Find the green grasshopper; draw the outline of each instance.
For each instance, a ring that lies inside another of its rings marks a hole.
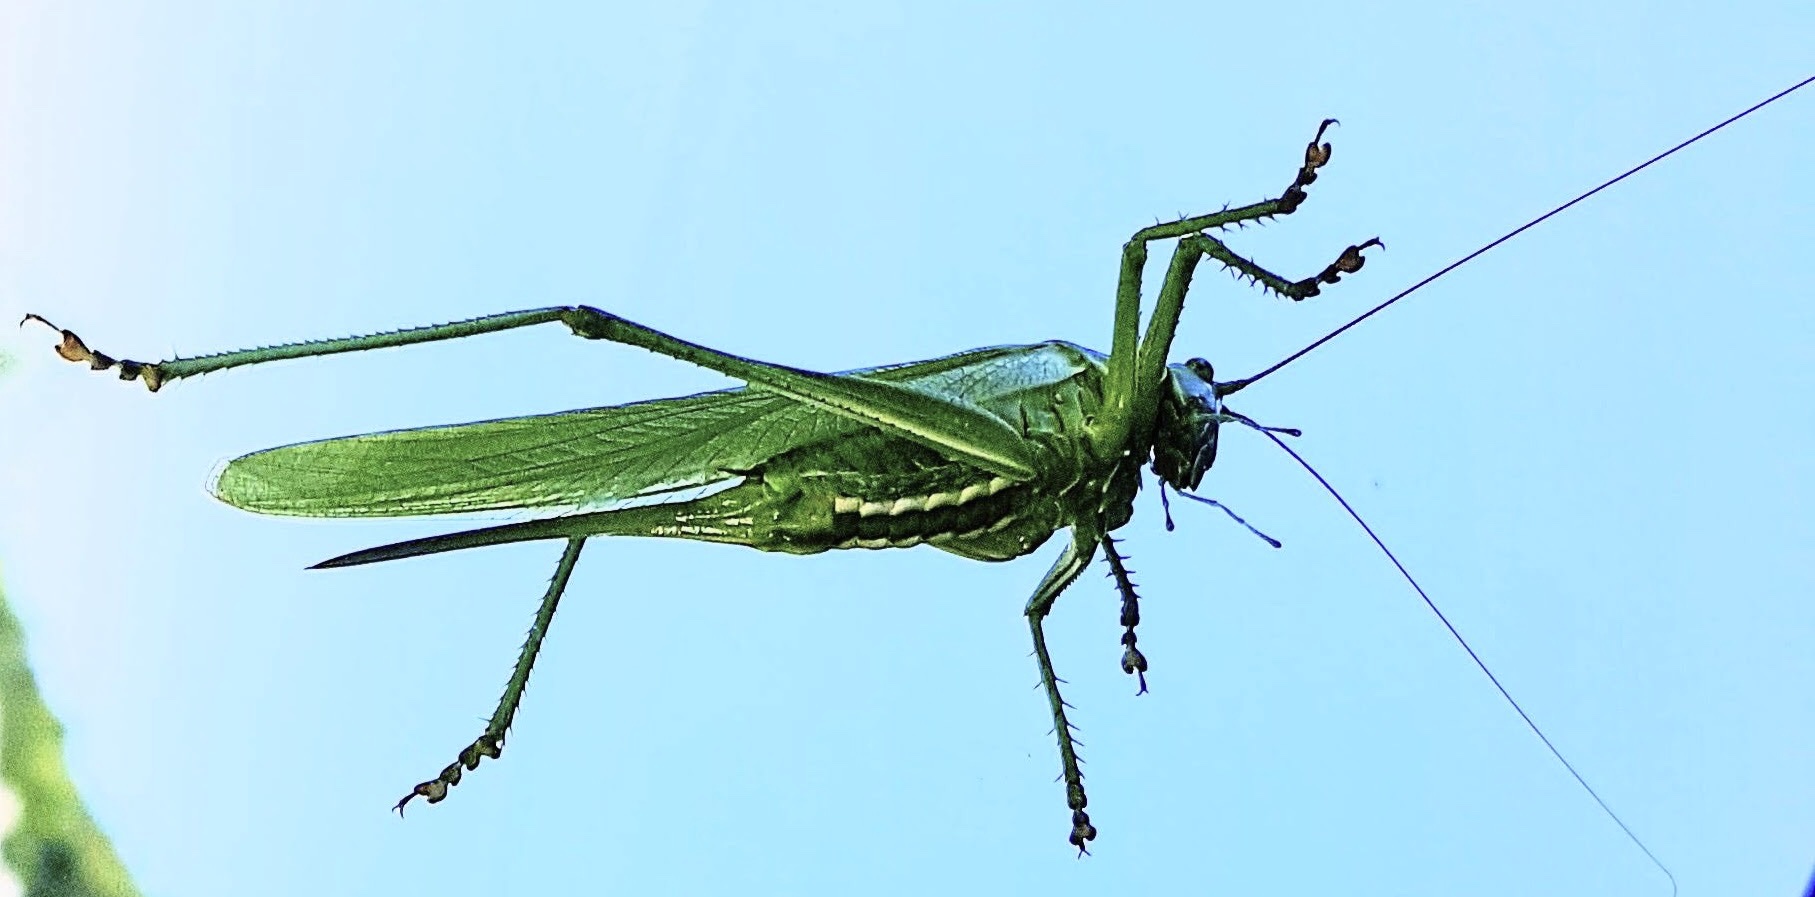
[[[892,548],[926,544],[972,559],[1002,562],[1034,552],[1061,528],[1071,532],[1064,551],[1035,588],[1025,610],[1056,734],[1075,847],[1094,839],[1075,742],[1042,626],[1058,597],[1102,550],[1122,596],[1123,669],[1144,683],[1148,662],[1136,644],[1140,601],[1110,534],[1131,519],[1143,464],[1176,491],[1194,490],[1215,458],[1220,425],[1247,420],[1222,401],[1245,384],[1217,382],[1204,359],[1166,362],[1193,273],[1206,256],[1288,299],[1303,300],[1361,267],[1374,238],[1349,247],[1314,277],[1290,281],[1234,253],[1210,231],[1296,211],[1331,154],[1324,121],[1290,184],[1277,198],[1141,229],[1124,245],[1109,355],[1064,342],[985,348],[919,362],[828,375],[722,353],[587,306],[530,310],[381,334],[292,344],[147,364],[105,356],[63,329],[59,354],[157,390],[168,381],[240,366],[466,337],[559,321],[580,337],[630,344],[734,377],[748,387],[612,407],[307,442],[249,454],[229,462],[211,488],[226,503],[257,513],[317,517],[383,517],[513,509],[555,509],[573,513],[402,542],[343,555],[315,566],[340,567],[520,541],[564,539],[566,546],[499,704],[482,734],[436,777],[416,786],[395,807],[420,796],[435,804],[485,757],[497,758],[555,611],[587,538],[607,535],[687,538],[803,555],[841,548]],[[1143,271],[1150,242],[1178,241],[1143,338],[1139,331]],[[716,491],[686,500],[662,500],[702,488]]]
[[[1304,353],[1248,378],[1218,382],[1208,360],[1166,361],[1193,276],[1205,257],[1272,292],[1298,302],[1360,269],[1376,237],[1348,247],[1313,277],[1290,281],[1231,251],[1212,231],[1295,212],[1332,154],[1322,122],[1289,186],[1273,199],[1142,228],[1123,247],[1108,355],[1063,341],[977,349],[931,360],[827,374],[722,353],[588,306],[533,309],[405,330],[145,363],[109,357],[62,329],[59,355],[149,387],[226,368],[452,339],[558,322],[578,336],[629,344],[733,377],[746,387],[609,407],[314,441],[256,452],[230,461],[211,485],[216,496],[235,507],[264,514],[313,517],[388,517],[526,509],[558,515],[429,537],[349,553],[314,566],[341,567],[521,541],[564,539],[565,547],[498,705],[481,734],[435,777],[417,785],[394,807],[400,812],[417,796],[435,804],[484,759],[498,757],[559,602],[587,539],[607,535],[683,538],[805,555],[842,548],[895,548],[926,544],[975,560],[1004,561],[1030,554],[1063,528],[1070,538],[1025,605],[1041,683],[1050,709],[1071,821],[1069,841],[1082,852],[1094,836],[1072,727],[1042,627],[1058,597],[1102,551],[1121,599],[1122,667],[1146,691],[1147,659],[1138,647],[1139,597],[1111,534],[1131,519],[1143,466],[1150,466],[1161,486],[1191,497],[1216,458],[1220,427],[1233,422],[1273,436],[1294,431],[1263,426],[1228,407],[1225,399]],[[1150,242],[1177,241],[1153,309],[1141,333],[1142,276]]]

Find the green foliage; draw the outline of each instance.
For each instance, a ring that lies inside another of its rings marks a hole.
[[[3,841],[4,860],[28,897],[135,897],[139,894],[109,843],[83,805],[65,768],[62,755],[62,726],[42,701],[26,658],[23,631],[0,594],[0,775],[17,806],[17,821]]]

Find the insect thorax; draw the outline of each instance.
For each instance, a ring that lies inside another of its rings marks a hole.
[[[769,549],[805,553],[840,548],[884,548],[928,544],[976,560],[1007,560],[1037,550],[1053,532],[1092,514],[1094,526],[1109,530],[1127,521],[1138,484],[1137,468],[1120,459],[1108,463],[1091,456],[1086,426],[1100,408],[1102,369],[1100,359],[1073,346],[1048,344],[1037,349],[1061,375],[1029,378],[1014,389],[978,398],[979,403],[1021,431],[1039,457],[1039,476],[1023,482],[979,469],[902,438],[877,431],[861,431],[785,453],[747,475],[763,484],[761,507],[753,510],[750,542]]]
[[[1053,342],[1024,347],[998,347],[954,355],[949,363],[925,362],[932,372],[903,382],[948,393],[991,413],[1021,433],[1035,457],[1035,475],[1027,480],[1001,475],[880,428],[853,427],[787,449],[756,464],[724,471],[742,479],[730,488],[693,500],[659,506],[665,516],[637,529],[635,534],[699,539],[799,554],[849,548],[895,548],[926,544],[975,560],[1003,561],[1036,551],[1056,530],[1077,525],[1094,534],[1114,530],[1129,521],[1146,451],[1098,458],[1088,432],[1101,410],[1105,367],[1102,355],[1067,343]]]

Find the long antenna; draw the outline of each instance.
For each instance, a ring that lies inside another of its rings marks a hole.
[[[1372,528],[1331,484],[1301,456],[1276,434],[1263,427],[1254,426],[1288,454],[1316,480],[1340,505],[1385,555],[1486,677],[1549,751],[1605,813],[1665,876],[1670,881],[1673,897],[1678,894],[1678,886],[1673,874],[1586,780],[1527,713],[1474,649]]]
[[[1360,527],[1386,557],[1534,735],[1625,835],[1670,881],[1673,897],[1679,892],[1675,876],[1601,796],[1534,721],[1381,538],[1330,482],[1276,434],[1239,414],[1233,417],[1262,433],[1308,472]],[[1278,362],[1247,378],[1215,384],[1217,396],[1229,396],[1280,370],[1441,277],[1570,208],[1815,81],[1813,75],[1651,157],[1645,161],[1563,203],[1460,258],[1410,286]],[[1811,882],[1809,897],[1815,897],[1815,881]]]
[[[1537,217],[1442,268],[1273,365],[1249,377],[1217,384],[1216,390],[1220,397],[1235,393],[1283,368],[1397,302],[1452,271],[1581,202],[1765,107],[1814,82],[1815,76],[1811,76],[1691,137]]]

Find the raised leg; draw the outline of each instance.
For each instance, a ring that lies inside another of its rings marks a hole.
[[[1295,301],[1318,295],[1321,284],[1332,284],[1362,266],[1362,249],[1382,243],[1376,238],[1351,246],[1315,276],[1292,282],[1231,251],[1223,242],[1203,232],[1294,212],[1307,197],[1306,189],[1331,157],[1332,147],[1320,141],[1333,119],[1324,121],[1306,149],[1304,160],[1290,185],[1279,197],[1245,206],[1159,224],[1139,230],[1123,246],[1103,416],[1092,431],[1092,439],[1100,454],[1119,453],[1128,443],[1130,434],[1144,434],[1151,426],[1160,378],[1194,269],[1205,255],[1238,274]],[[1179,239],[1143,340],[1138,341],[1140,296],[1148,242]]]
[[[483,733],[434,779],[416,785],[394,808],[401,815],[406,804],[420,795],[431,804],[444,800],[450,788],[461,780],[463,770],[474,770],[483,758],[497,758],[501,755],[505,737],[523,696],[530,674],[559,602],[574,569],[586,539],[573,537],[567,544],[540,605],[503,694]]]
[[[122,380],[140,379],[154,392],[168,381],[241,366],[463,338],[548,323],[562,322],[577,336],[623,343],[697,365],[896,434],[1018,482],[1034,478],[1033,452],[1017,430],[995,415],[957,397],[941,397],[883,381],[809,371],[750,359],[701,346],[586,305],[508,312],[465,321],[348,338],[304,342],[152,363],[122,360],[91,350],[75,333],[57,327],[38,315],[26,315],[25,322],[34,320],[60,330],[62,340],[56,351],[67,360],[88,363],[95,371],[117,367]]]
[[[1072,813],[1072,829],[1068,840],[1082,852],[1087,852],[1087,843],[1097,835],[1086,811],[1087,801],[1071,725],[1065,716],[1066,705],[1059,691],[1059,684],[1044,637],[1043,620],[1050,612],[1059,594],[1077,579],[1093,558],[1097,543],[1095,535],[1074,531],[1074,538],[1037,587],[1025,610],[1029,623],[1043,687],[1049,702],[1062,763],[1062,778],[1065,784],[1067,804]]]

